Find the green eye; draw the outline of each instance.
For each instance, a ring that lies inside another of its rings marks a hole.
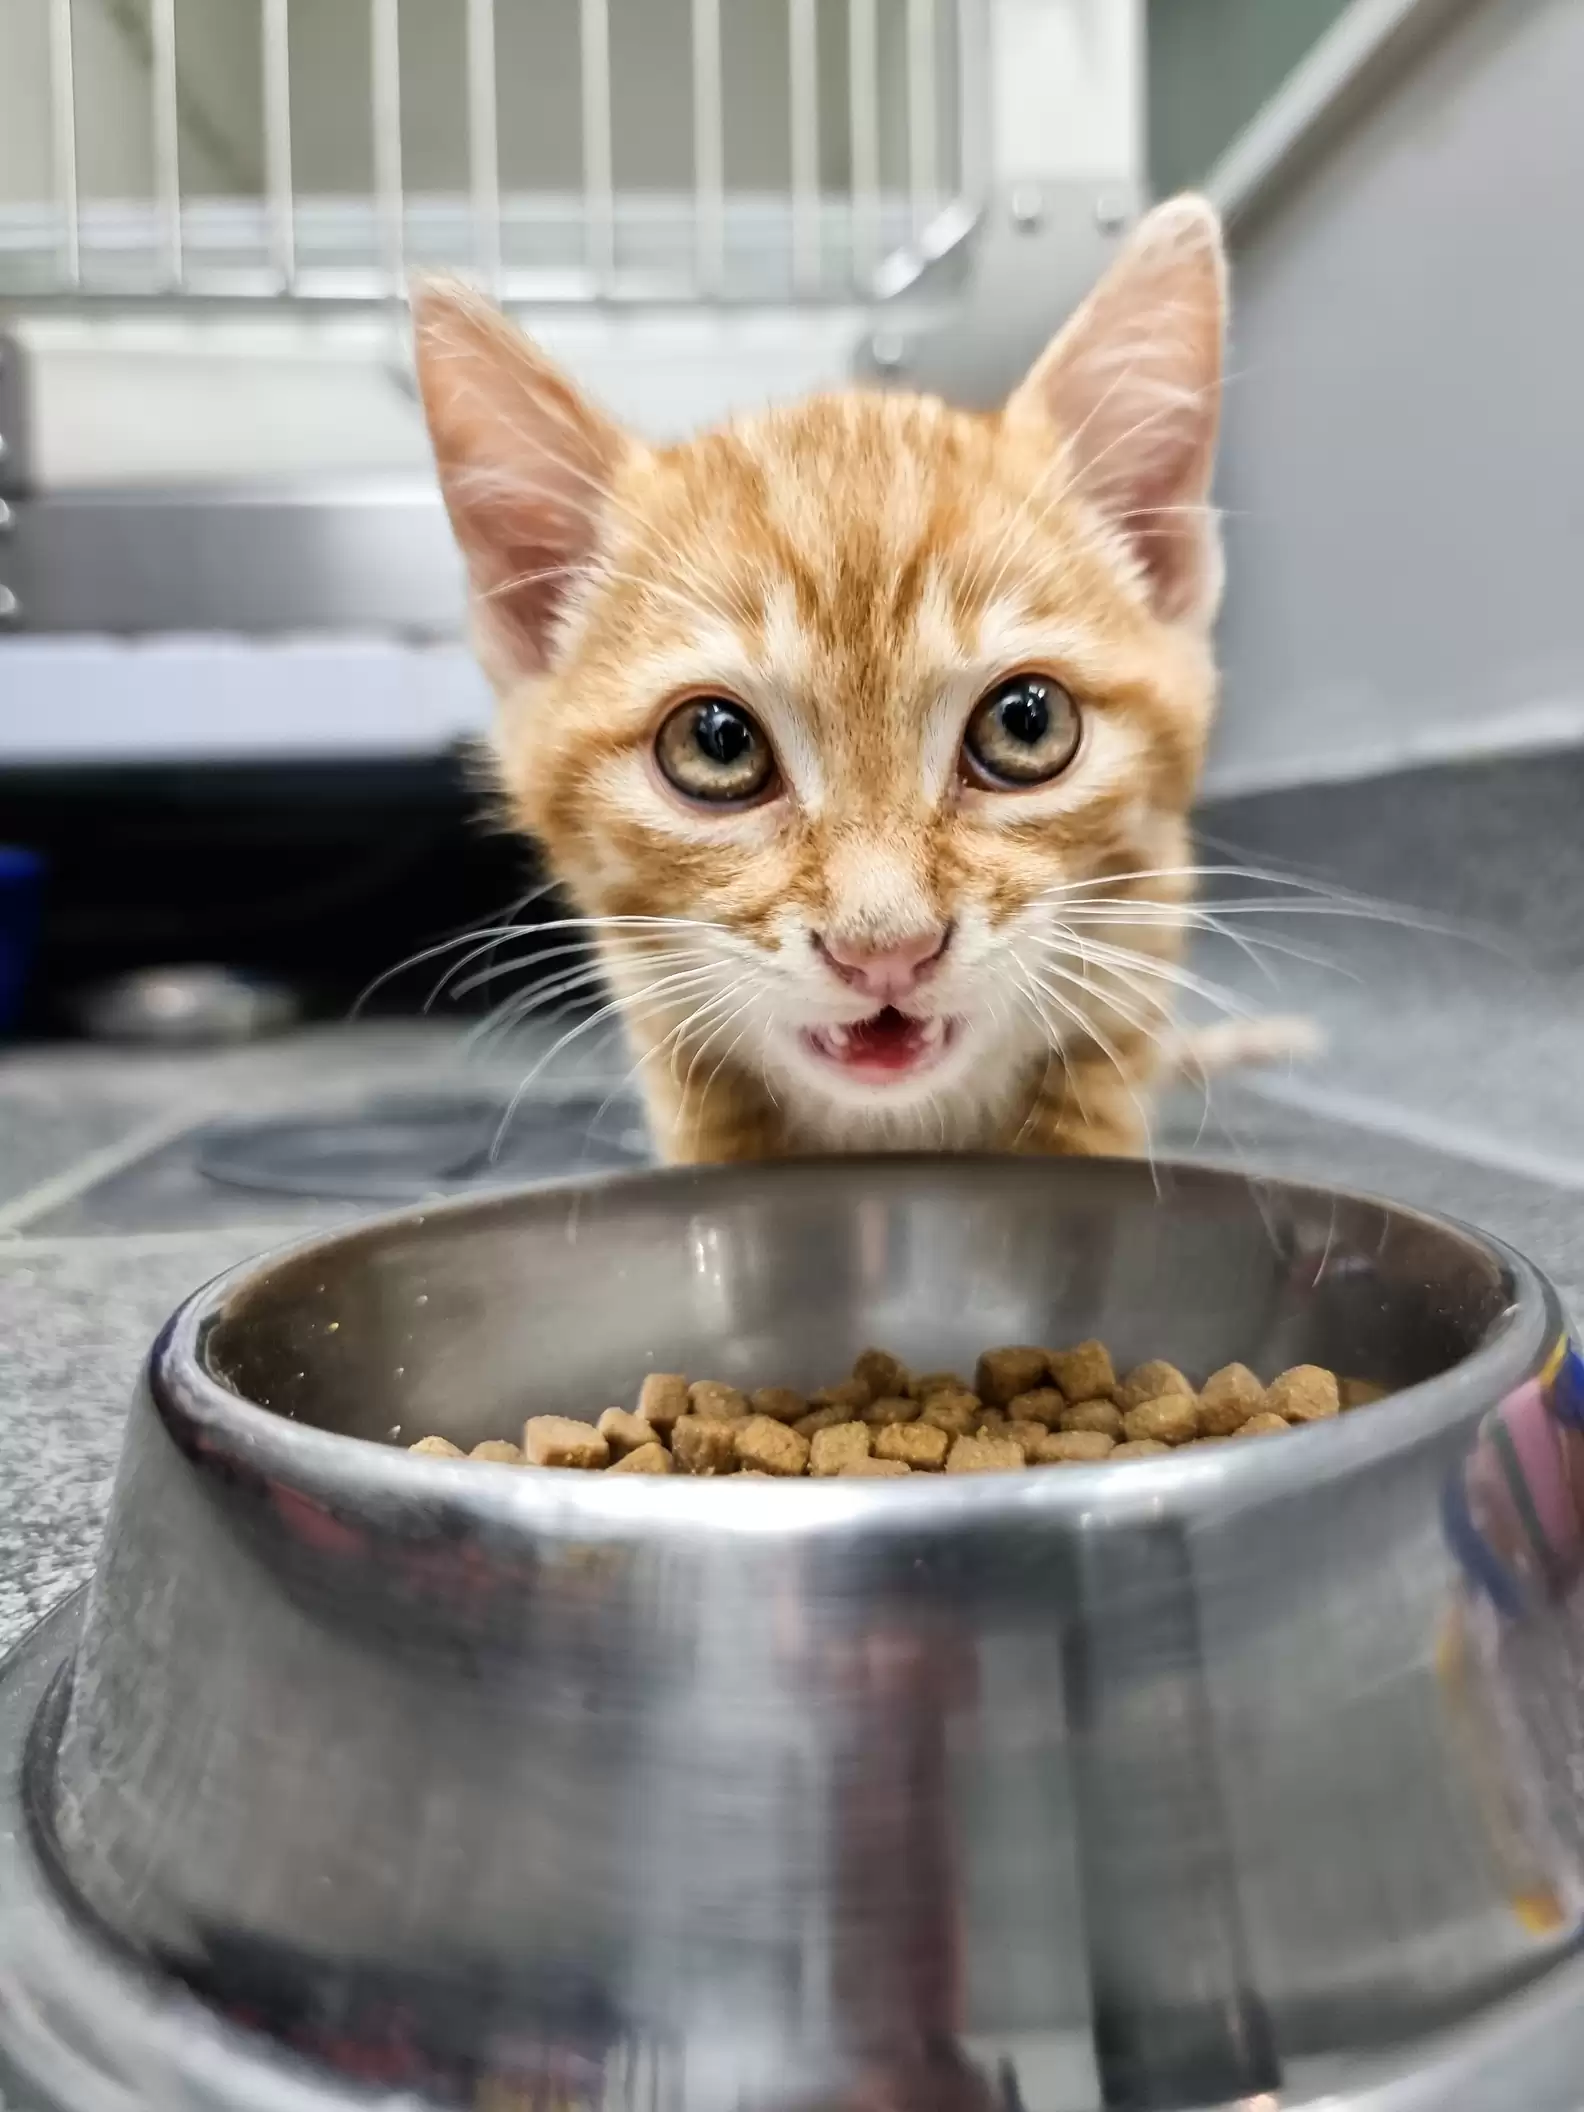
[[[656,739],[655,754],[661,772],[674,787],[690,799],[717,804],[745,804],[762,796],[775,782],[775,762],[768,741],[752,716],[740,705],[724,697],[698,697],[681,705],[666,718]]]
[[[969,719],[963,743],[964,775],[989,789],[1019,789],[1048,782],[1060,774],[1072,760],[1080,743],[1081,723],[1077,707],[1068,692],[1051,677],[1024,672],[1000,682],[980,700]]]

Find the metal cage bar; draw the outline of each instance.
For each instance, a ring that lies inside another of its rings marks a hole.
[[[724,113],[720,0],[693,0],[691,17],[695,211],[695,260],[700,292],[712,298],[721,294],[725,275],[725,216]]]
[[[587,267],[597,295],[611,290],[615,269],[615,196],[611,102],[611,62],[608,0],[580,0],[580,46]]]
[[[370,96],[375,200],[383,278],[387,294],[398,298],[404,290],[406,249],[401,117],[399,0],[371,0],[370,31]]]
[[[849,111],[854,266],[860,275],[873,271],[880,248],[880,80],[877,0],[849,0]]]
[[[794,291],[804,297],[819,287],[822,264],[821,213],[819,153],[818,48],[817,0],[788,0],[792,279]]]
[[[498,138],[498,105],[496,71],[496,33],[494,0],[468,0],[467,29],[467,68],[469,175],[476,265],[492,291],[499,291],[502,267],[502,211]]]
[[[940,193],[938,129],[937,22],[935,0],[908,0],[907,18],[908,164],[912,230],[915,241],[923,236],[938,206]]]
[[[165,279],[170,290],[181,290],[184,283],[184,236],[180,160],[178,71],[177,65],[175,0],[151,0],[151,111],[155,193]]]
[[[263,0],[261,15],[264,161],[271,266],[283,290],[291,293],[296,283],[295,211],[293,190],[289,22],[289,0]]]
[[[51,137],[54,187],[60,219],[59,238],[60,269],[67,289],[76,290],[81,278],[81,242],[72,12],[72,0],[51,0],[49,16]]]

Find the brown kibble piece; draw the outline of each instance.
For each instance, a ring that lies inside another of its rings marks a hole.
[[[1174,1448],[1164,1443],[1151,1439],[1127,1440],[1118,1446],[1108,1455],[1108,1462],[1127,1461],[1149,1457],[1168,1456]]]
[[[860,1412],[863,1422],[875,1427],[906,1424],[917,1420],[921,1412],[921,1403],[903,1394],[878,1397]]]
[[[688,1381],[684,1375],[651,1373],[642,1381],[636,1412],[656,1430],[669,1430],[676,1420],[688,1411]]]
[[[525,1425],[523,1447],[527,1464],[532,1466],[586,1469],[602,1468],[608,1463],[610,1450],[605,1438],[589,1424],[565,1416],[545,1415],[529,1419]]]
[[[1021,1468],[1025,1463],[1021,1447],[1007,1438],[964,1436],[954,1441],[944,1470],[949,1474],[959,1474],[1010,1471]]]
[[[627,1453],[605,1471],[612,1474],[655,1475],[670,1475],[674,1470],[674,1462],[670,1453],[658,1442],[652,1442]]]
[[[1109,1435],[1097,1430],[1081,1430],[1069,1432],[1047,1432],[1039,1438],[1030,1457],[1033,1465],[1089,1463],[1108,1458],[1116,1448],[1115,1440]]]
[[[915,1398],[926,1403],[937,1394],[948,1392],[960,1393],[969,1391],[966,1381],[957,1373],[949,1371],[934,1371],[911,1377],[907,1390]]]
[[[1359,1378],[1343,1378],[1338,1381],[1341,1411],[1345,1412],[1375,1403],[1388,1397],[1390,1389],[1376,1382]]]
[[[597,1429],[606,1440],[615,1456],[619,1458],[656,1442],[657,1432],[644,1418],[613,1406],[604,1412],[598,1420]]]
[[[1197,1400],[1191,1394],[1171,1393],[1145,1401],[1124,1414],[1124,1431],[1128,1441],[1154,1440],[1171,1445],[1183,1444],[1197,1436],[1200,1430]]]
[[[413,1453],[421,1456],[450,1459],[462,1459],[468,1456],[461,1449],[449,1440],[437,1435],[429,1435],[417,1441],[408,1448]]]
[[[923,1423],[943,1430],[950,1436],[970,1435],[976,1429],[981,1412],[981,1405],[977,1397],[961,1387],[934,1393],[925,1400],[920,1419]]]
[[[906,1462],[887,1458],[864,1457],[856,1460],[842,1470],[844,1478],[894,1478],[909,1475],[912,1470]]]
[[[1055,1383],[1071,1403],[1109,1396],[1114,1392],[1117,1380],[1109,1350],[1101,1341],[1090,1338],[1067,1350],[1049,1352],[1049,1367]]]
[[[943,1468],[951,1441],[946,1432],[932,1425],[920,1423],[888,1424],[879,1430],[873,1443],[873,1457],[878,1460],[900,1461],[917,1471],[938,1472]]]
[[[1300,1365],[1280,1373],[1265,1391],[1264,1411],[1277,1414],[1292,1423],[1308,1423],[1333,1417],[1340,1411],[1339,1387],[1335,1376],[1329,1371],[1315,1365]]]
[[[1059,1423],[1060,1430],[1065,1433],[1099,1432],[1119,1442],[1123,1436],[1123,1415],[1112,1400],[1097,1398],[1075,1402],[1064,1410]]]
[[[750,1404],[754,1413],[769,1416],[779,1422],[790,1424],[797,1422],[807,1411],[807,1405],[803,1396],[793,1389],[782,1387],[766,1387],[755,1390],[750,1396]]]
[[[792,1427],[801,1435],[812,1438],[822,1431],[849,1423],[856,1419],[856,1411],[850,1406],[834,1404],[816,1408],[798,1419]]]
[[[1008,1415],[1012,1421],[1036,1422],[1048,1428],[1055,1426],[1067,1405],[1065,1396],[1055,1388],[1045,1387],[1031,1390],[1014,1397],[1008,1405]]]
[[[486,1440],[474,1447],[469,1455],[472,1460],[518,1466],[524,1464],[524,1455],[520,1447],[507,1440]]]
[[[1291,1428],[1281,1416],[1266,1412],[1261,1412],[1249,1418],[1231,1434],[1236,1438],[1245,1438],[1268,1434],[1278,1434]]]
[[[811,1441],[810,1472],[815,1477],[824,1478],[852,1471],[856,1463],[869,1459],[872,1435],[867,1425],[856,1421],[848,1421],[826,1427],[815,1433]]]
[[[849,1378],[834,1385],[818,1389],[808,1396],[810,1411],[816,1411],[829,1407],[841,1408],[849,1419],[867,1407],[873,1397],[872,1390],[863,1379]]]
[[[746,1394],[736,1387],[717,1381],[703,1380],[693,1382],[688,1389],[688,1412],[695,1417],[707,1420],[736,1421],[746,1418],[750,1411]]]
[[[1220,1368],[1207,1379],[1200,1395],[1201,1409],[1200,1428],[1206,1435],[1230,1435],[1263,1406],[1265,1389],[1254,1372],[1242,1363],[1231,1363]]]
[[[1009,1421],[993,1435],[1017,1446],[1023,1455],[1025,1463],[1032,1463],[1035,1451],[1042,1438],[1048,1434],[1043,1425],[1030,1421]]]
[[[804,1472],[810,1457],[810,1439],[768,1416],[753,1416],[735,1426],[736,1455],[742,1467],[786,1478],[795,1478]]]
[[[873,1398],[898,1395],[909,1390],[908,1370],[898,1359],[883,1350],[868,1348],[859,1354],[852,1367],[852,1377],[866,1384]]]
[[[672,1430],[672,1453],[681,1472],[698,1476],[717,1476],[732,1472],[737,1464],[735,1445],[737,1426],[727,1420],[689,1415],[679,1419]]]
[[[1183,1373],[1168,1361],[1156,1359],[1147,1361],[1132,1369],[1115,1388],[1115,1399],[1124,1412],[1169,1394],[1192,1394],[1192,1388]]]
[[[1010,1346],[983,1352],[977,1363],[974,1390],[987,1405],[1003,1407],[1018,1395],[1044,1385],[1049,1375],[1047,1354],[1043,1349],[1029,1346]]]

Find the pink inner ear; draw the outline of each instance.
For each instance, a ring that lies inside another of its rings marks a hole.
[[[598,537],[601,503],[598,491],[576,487],[562,464],[542,456],[535,484],[521,471],[482,472],[476,477],[477,496],[458,493],[450,500],[459,540],[469,561],[478,622],[523,672],[541,671],[553,650],[555,627],[572,586],[591,557]]]
[[[424,289],[415,302],[418,375],[441,485],[458,543],[468,563],[481,652],[493,676],[541,672],[554,651],[556,625],[575,581],[594,553],[614,472],[626,445],[623,435],[582,397],[571,382],[501,315],[461,289]]]
[[[1148,217],[1100,286],[1051,345],[1013,399],[1013,407],[1035,404],[1065,440],[1072,482],[1129,542],[1160,614],[1170,619],[1208,620],[1219,588],[1219,549],[1208,501],[1218,423],[1224,294],[1219,232],[1211,210],[1192,200],[1161,206]]]

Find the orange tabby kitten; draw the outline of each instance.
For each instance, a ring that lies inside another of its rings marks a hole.
[[[1135,1150],[1169,1012],[1187,890],[1187,821],[1216,692],[1209,633],[1222,575],[1210,493],[1224,334],[1225,270],[1218,223],[1206,203],[1186,197],[1157,208],[1000,412],[971,414],[928,397],[852,391],[769,410],[672,448],[651,448],[616,428],[493,309],[453,286],[422,289],[416,300],[419,376],[445,500],[470,572],[476,648],[499,697],[498,768],[513,810],[593,928],[634,1044],[659,1146],[673,1160],[747,1159],[805,1150],[937,1145],[1083,1153]]]

